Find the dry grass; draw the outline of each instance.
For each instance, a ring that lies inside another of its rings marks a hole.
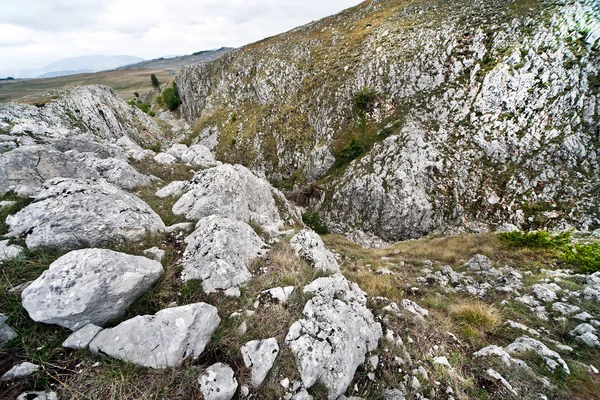
[[[449,309],[451,318],[456,322],[457,330],[462,336],[474,343],[483,339],[484,335],[492,332],[501,325],[501,319],[499,310],[492,304],[485,303],[477,300],[470,300],[464,303],[451,305]]]
[[[125,101],[134,98],[133,93],[137,91],[141,94],[152,89],[150,78],[150,74],[155,74],[161,83],[171,82],[176,77],[167,71],[157,70],[120,70],[116,71],[107,71],[90,74],[80,74],[55,78],[23,80],[0,82],[0,103],[4,102],[17,101],[24,97],[38,95],[52,90],[67,89],[79,86],[94,85],[105,85],[113,88]]]

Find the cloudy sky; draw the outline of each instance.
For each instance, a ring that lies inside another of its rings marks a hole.
[[[38,68],[64,58],[88,55],[130,55],[149,59],[167,55],[189,54],[196,51],[227,46],[237,47],[290,29],[358,4],[361,0],[180,0],[173,2],[146,0],[15,0],[3,2],[0,15],[0,69],[17,68]]]

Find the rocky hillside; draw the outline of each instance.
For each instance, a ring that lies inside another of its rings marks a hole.
[[[185,68],[177,80],[186,118],[197,123],[189,141],[211,144],[222,161],[238,162],[265,173],[270,180],[299,194],[334,230],[371,244],[423,236],[429,233],[461,230],[482,231],[509,223],[525,229],[543,227],[594,229],[600,227],[598,164],[600,121],[600,7],[594,0],[542,1],[440,1],[370,0],[337,15],[236,50],[214,62]]]

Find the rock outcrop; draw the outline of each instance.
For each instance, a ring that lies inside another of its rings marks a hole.
[[[55,261],[42,275],[22,292],[23,306],[34,321],[59,325],[75,331],[89,324],[103,325],[112,320],[123,316],[134,300],[149,289],[164,272],[161,264],[144,257],[133,256],[104,249],[85,249],[71,252]]]
[[[228,295],[240,296],[239,288],[250,280],[251,275],[248,269],[252,261],[264,252],[266,245],[248,224],[243,222],[213,215],[202,219],[198,223],[195,231],[184,240],[187,244],[184,256],[182,279],[186,281],[193,279],[201,279],[205,293],[212,293],[222,289]]]
[[[123,322],[114,328],[106,329],[97,334],[89,345],[90,350],[139,365],[159,369],[178,366],[187,358],[196,359],[201,355],[220,323],[216,307],[203,303],[198,303],[185,306],[165,309],[151,316],[139,316]]]
[[[232,51],[215,62],[185,67],[177,79],[184,114],[190,123],[201,117],[191,137],[201,144],[211,140],[220,161],[241,163],[266,174],[268,179],[299,187],[319,179],[310,201],[332,230],[368,240],[364,232],[389,242],[423,236],[433,232],[492,229],[509,223],[526,230],[537,226],[599,228],[600,220],[595,194],[600,186],[597,135],[600,121],[598,81],[600,75],[599,30],[600,11],[594,0],[573,0],[558,3],[536,2],[526,7],[515,1],[484,3],[472,0],[446,2],[428,6],[392,1],[367,1],[342,13]]]
[[[9,235],[13,237],[25,237],[26,246],[30,249],[52,248],[69,249],[81,247],[92,247],[125,240],[134,241],[139,240],[150,234],[161,232],[166,228],[160,217],[145,203],[134,195],[127,193],[105,181],[56,178],[45,183],[36,196],[34,202],[17,213],[8,217],[6,222],[9,227]]]
[[[339,266],[332,252],[327,249],[319,235],[313,231],[306,229],[296,235],[290,240],[290,244],[295,250],[297,255],[303,258],[317,270],[327,273],[335,273],[339,272]]]
[[[330,399],[335,399],[345,392],[353,378],[357,367],[364,363],[366,354],[376,349],[382,333],[381,325],[374,321],[373,315],[366,307],[366,297],[357,285],[346,280],[340,273],[331,277],[318,279],[303,289],[305,293],[315,295],[306,304],[303,311],[304,318],[294,323],[290,328],[286,338],[286,343],[296,358],[299,372],[305,388],[310,388],[318,382],[323,383],[328,390]]]

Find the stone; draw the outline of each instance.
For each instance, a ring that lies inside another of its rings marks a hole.
[[[491,368],[487,370],[487,375],[496,381],[500,382],[507,390],[515,396],[518,397],[517,393],[506,379],[503,378],[502,375],[493,369],[492,370]]]
[[[336,273],[340,271],[339,266],[332,252],[327,249],[319,235],[313,231],[306,228],[296,235],[290,240],[290,244],[295,250],[297,255],[309,262],[315,269],[328,273]]]
[[[419,306],[419,305],[412,301],[407,299],[401,300],[400,307],[403,309],[409,312],[414,315],[420,316],[421,317],[425,317],[429,316],[429,311]]]
[[[166,186],[156,192],[155,195],[160,198],[175,197],[180,196],[188,190],[190,183],[187,181],[175,181],[170,183]]]
[[[228,365],[220,363],[216,363],[207,368],[200,376],[199,379],[200,387],[205,400],[231,400],[237,391],[238,384],[233,371]]]
[[[161,264],[143,257],[134,256],[103,249],[87,249],[70,252],[53,262],[45,272],[22,292],[23,306],[34,321],[59,325],[75,331],[89,324],[103,325],[112,320],[123,316],[128,308],[139,296],[147,291],[162,275],[164,271]]]
[[[251,382],[253,386],[257,387],[262,384],[272,367],[279,352],[279,346],[276,338],[271,338],[271,339],[251,341],[242,346],[241,351],[244,360],[245,366],[251,370]]]
[[[219,290],[237,290],[251,279],[251,275],[248,269],[253,260],[263,254],[266,245],[250,226],[241,221],[224,218],[215,215],[201,219],[198,223],[195,231],[185,239],[187,246],[184,254],[182,278],[185,282],[194,279],[200,279],[205,293],[213,293]]]
[[[540,301],[546,303],[558,300],[557,294],[551,289],[547,286],[539,284],[537,284],[532,287],[532,292],[535,297]]]
[[[125,321],[113,328],[105,329],[97,334],[88,347],[92,351],[142,366],[158,369],[178,366],[188,358],[197,359],[203,352],[220,323],[220,319],[216,308],[203,302],[184,306],[164,309],[153,315],[139,316]]]
[[[6,323],[9,318],[0,312],[0,348],[5,344],[11,341],[17,337],[16,331]]]
[[[404,388],[400,389],[387,389],[383,390],[382,395],[383,399],[386,400],[405,400],[406,396],[405,392],[406,392]]]
[[[16,214],[8,217],[6,222],[9,227],[9,237],[25,237],[26,246],[32,250],[45,248],[68,249],[99,246],[114,242],[142,240],[146,235],[159,233],[164,230],[165,226],[161,219],[145,202],[105,181],[84,180],[56,178],[45,183],[33,202]]]
[[[240,165],[223,165],[198,172],[193,179],[189,189],[173,206],[173,214],[185,216],[189,220],[197,220],[214,215],[259,225],[267,232],[277,232],[283,225],[272,192],[270,184],[265,180],[257,177],[246,168]]]
[[[571,305],[561,302],[556,302],[552,304],[552,310],[558,312],[564,316],[568,316],[577,313],[582,310],[581,309],[581,308],[577,306]]]
[[[104,329],[94,324],[89,324],[71,334],[62,344],[62,347],[74,349],[86,349],[90,343],[97,335],[97,334]]]
[[[539,341],[526,336],[522,336],[506,347],[506,352],[510,354],[521,354],[529,352],[534,352],[544,359],[549,369],[553,371],[558,367],[562,368],[563,372],[569,375],[570,371],[566,363],[557,352],[549,349],[549,348]]]
[[[0,380],[4,382],[25,377],[30,375],[40,370],[41,366],[27,362],[23,362],[13,367],[2,376]]]
[[[286,287],[279,287],[266,290],[260,293],[264,295],[268,295],[272,299],[276,299],[279,303],[284,304],[288,301],[292,294],[294,290],[294,286],[290,286]]]
[[[483,255],[477,254],[464,265],[469,269],[475,271],[486,271],[491,269],[493,265],[489,258]]]
[[[16,400],[58,400],[58,395],[54,392],[44,392],[39,391],[35,392],[25,392],[18,396]]]
[[[152,247],[152,248],[144,250],[142,253],[149,258],[150,258],[159,262],[163,262],[162,261],[166,253],[165,250],[160,249],[157,247]]]
[[[514,329],[518,329],[526,332],[533,336],[539,337],[542,335],[537,330],[530,328],[525,325],[515,321],[509,320],[504,324]]]
[[[305,388],[310,388],[318,381],[326,386],[330,399],[335,399],[346,390],[353,378],[357,367],[365,362],[366,354],[376,349],[382,334],[381,326],[366,307],[366,298],[356,284],[348,282],[340,273],[331,277],[318,279],[303,289],[305,293],[315,295],[306,304],[303,311],[304,318],[294,323],[290,328],[286,338],[286,343],[296,358],[298,369]]]
[[[214,156],[206,146],[196,144],[191,146],[181,155],[180,159],[185,163],[190,165],[194,167],[204,168],[208,168],[216,166],[220,163],[215,160]]]
[[[173,156],[169,154],[165,153],[159,153],[153,158],[156,163],[162,165],[167,165],[174,164],[179,160]]]
[[[574,329],[570,333],[571,336],[575,337],[575,340],[579,342],[584,344],[589,347],[596,347],[600,348],[600,342],[598,336],[598,330],[588,323],[584,323],[579,325]]]
[[[474,353],[472,357],[476,358],[492,357],[497,358],[505,364],[506,366],[511,367],[516,365],[527,369],[528,367],[522,360],[516,359],[511,356],[505,349],[496,345],[490,345]]]
[[[11,242],[8,240],[0,240],[0,263],[7,260],[16,259],[21,258],[24,254],[24,249],[20,246],[12,244],[8,244]]]
[[[447,358],[448,357],[442,356],[441,357],[437,357],[433,359],[433,364],[435,365],[439,365],[443,366],[447,368],[451,368],[451,366]]]
[[[300,391],[293,396],[292,396],[291,400],[313,400],[313,396],[310,395],[305,389],[301,389]]]

